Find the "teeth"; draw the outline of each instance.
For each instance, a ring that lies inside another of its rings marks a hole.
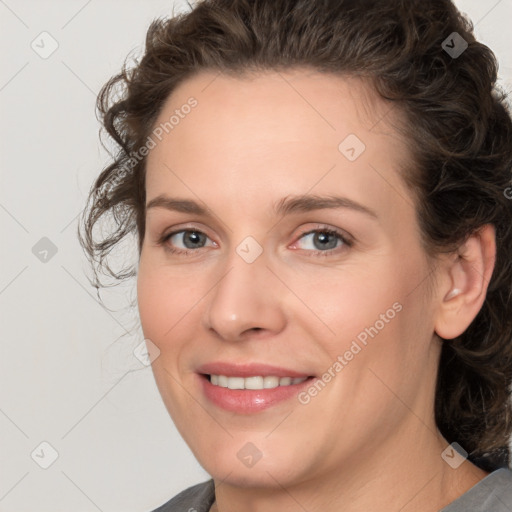
[[[305,381],[307,377],[298,378],[270,376],[253,376],[245,378],[243,377],[229,377],[221,375],[210,375],[210,382],[214,385],[231,389],[247,389],[254,390],[269,389],[281,386],[287,386],[297,384]]]

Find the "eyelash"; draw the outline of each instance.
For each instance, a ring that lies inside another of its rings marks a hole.
[[[305,250],[311,253],[316,257],[323,257],[332,255],[344,247],[348,248],[352,247],[354,242],[350,240],[339,231],[335,229],[327,227],[321,227],[301,233],[298,240],[307,235],[315,233],[322,233],[337,236],[344,244],[340,247],[324,251],[316,250]],[[187,250],[172,248],[167,242],[171,237],[179,233],[197,233],[207,235],[198,229],[180,229],[164,235],[158,240],[158,245],[164,246],[165,250],[173,254],[184,255],[195,252],[199,249],[187,249]]]

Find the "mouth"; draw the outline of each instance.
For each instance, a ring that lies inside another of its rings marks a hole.
[[[277,406],[281,404],[290,406],[296,401],[296,407],[299,403],[298,398],[301,392],[317,378],[312,376],[294,377],[281,377],[269,375],[263,376],[251,376],[245,377],[198,373],[203,395],[210,404],[223,410],[240,415],[252,415]]]
[[[316,377],[309,374],[310,371],[298,370],[298,363],[296,368],[288,368],[261,362],[244,363],[223,361],[217,361],[204,364],[196,369],[196,373],[204,398],[212,405],[237,414],[250,414],[259,412],[279,404],[285,404],[289,406],[293,404],[293,398],[297,399],[301,391],[312,383]]]
[[[284,376],[284,377],[268,375],[264,376],[257,376],[259,375],[245,377],[241,376],[230,376],[215,374],[201,374],[201,376],[209,381],[211,385],[234,390],[258,390],[273,389],[279,387],[288,387],[303,383],[307,380],[315,377],[312,376],[298,377]]]

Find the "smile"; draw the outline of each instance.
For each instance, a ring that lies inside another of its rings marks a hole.
[[[213,405],[227,411],[234,413],[248,415],[260,412],[283,403],[291,401],[313,381],[315,377],[293,377],[262,376],[236,377],[216,374],[196,374],[204,397]],[[297,404],[295,399],[291,404]]]
[[[300,377],[296,378],[290,377],[266,376],[235,377],[221,375],[215,375],[213,374],[208,376],[211,384],[225,388],[234,389],[243,389],[254,390],[271,389],[280,386],[288,386],[298,384],[306,380],[308,377]]]

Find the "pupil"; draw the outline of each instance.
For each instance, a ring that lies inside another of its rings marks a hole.
[[[187,241],[190,237],[192,240],[192,244],[198,244],[196,243],[200,242],[201,236],[200,236],[201,234],[197,232],[190,232],[188,235],[188,237],[185,237],[185,245],[188,247]],[[194,242],[194,238],[196,239]]]
[[[324,243],[331,235],[330,233],[318,233],[317,235],[317,239],[318,239],[323,243],[319,244],[324,248],[326,248],[326,245],[329,245]],[[334,246],[331,242],[331,247],[327,247],[330,248],[335,248],[336,244],[336,239],[333,237]]]

